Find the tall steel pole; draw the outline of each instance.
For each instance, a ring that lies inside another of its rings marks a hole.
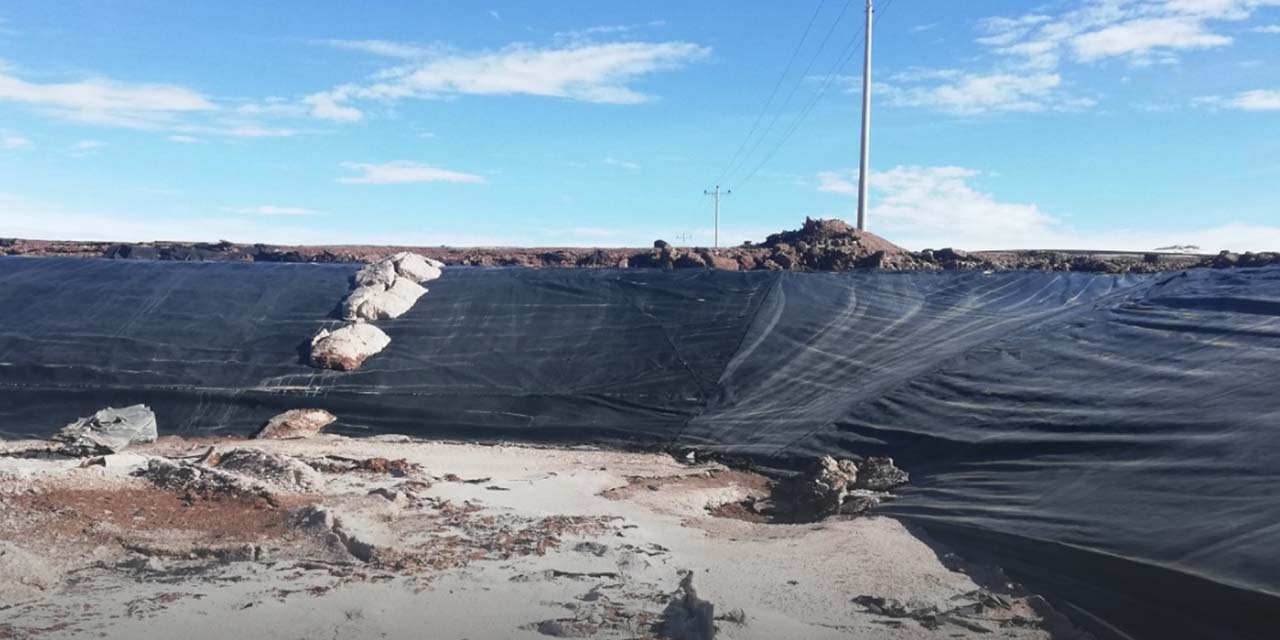
[[[874,9],[872,0],[867,0],[866,21],[865,53],[863,75],[862,129],[861,136],[861,152],[859,176],[859,190],[857,216],[857,230],[865,230],[868,193],[868,174],[870,149],[871,87],[872,52],[872,36]]]
[[[719,185],[715,185],[714,192],[704,190],[704,194],[710,196],[714,196],[715,201],[714,244],[714,248],[718,249],[718,232],[720,204],[721,193]],[[730,189],[722,193],[726,196],[732,193]]]

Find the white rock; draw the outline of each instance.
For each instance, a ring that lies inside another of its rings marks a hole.
[[[354,275],[354,281],[357,287],[368,286],[380,286],[385,289],[391,287],[395,282],[397,275],[394,263],[389,258],[367,265]]]
[[[383,331],[372,325],[364,323],[353,323],[331,332],[323,330],[313,338],[311,357],[313,365],[322,368],[346,371],[354,370],[360,367],[367,358],[380,352],[388,346],[391,340]]]
[[[284,439],[307,438],[316,435],[325,427],[338,419],[331,413],[322,409],[293,409],[277,415],[271,419],[255,437],[265,439]]]
[[[375,286],[362,286],[353,291],[344,302],[343,307],[344,318],[348,320],[356,320],[360,319],[372,321],[399,317],[411,309],[418,299],[428,291],[407,278],[399,278],[388,290]]]
[[[49,590],[59,582],[58,576],[44,559],[21,548],[10,542],[0,540],[0,603],[13,603],[22,598],[33,597]]]
[[[399,276],[420,283],[436,279],[441,276],[442,265],[433,264],[430,260],[420,255],[408,252],[403,252],[393,255],[390,259],[394,262],[396,271]]]

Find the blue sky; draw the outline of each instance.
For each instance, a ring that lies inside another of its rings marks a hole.
[[[718,181],[735,192],[723,202],[721,238],[734,243],[798,225],[805,216],[852,218],[855,207],[862,0],[651,2],[223,2],[11,0],[0,6],[0,235],[68,239],[152,239],[489,245],[644,245],[659,237],[710,244],[713,209],[702,191]],[[870,229],[909,247],[1149,249],[1174,243],[1243,250],[1280,248],[1280,0],[1064,0],[1043,2],[924,0],[878,0]]]

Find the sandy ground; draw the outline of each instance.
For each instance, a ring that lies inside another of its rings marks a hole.
[[[86,460],[11,455],[39,443],[0,443],[0,638],[424,638],[457,639],[577,637],[623,638],[696,637],[695,622],[681,630],[691,611],[679,584],[688,573],[698,600],[714,605],[715,637],[732,639],[915,638],[1059,638],[1079,635],[1040,599],[1021,592],[990,569],[966,565],[889,518],[863,517],[797,525],[772,524],[713,516],[709,509],[766,492],[767,479],[714,464],[684,465],[667,456],[603,451],[420,442],[394,437],[355,440],[322,436],[296,441],[191,441],[168,438],[86,466]],[[183,485],[192,468],[203,480]]]

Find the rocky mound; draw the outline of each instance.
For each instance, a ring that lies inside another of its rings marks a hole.
[[[1280,252],[1204,255],[1187,253],[1023,250],[967,252],[951,248],[911,252],[869,232],[859,231],[840,220],[807,219],[800,229],[772,234],[764,242],[719,249],[677,247],[658,239],[651,248],[568,248],[438,247],[429,249],[441,262],[426,260],[422,276],[447,264],[461,266],[550,268],[633,268],[822,271],[842,271],[862,268],[995,271],[1010,270],[1077,271],[1104,273],[1149,273],[1189,269],[1253,267],[1280,264]],[[192,261],[323,262],[377,263],[401,259],[412,247],[350,245],[334,246],[277,246],[261,244],[152,242],[148,243],[67,242],[0,238],[0,255],[49,256]]]

